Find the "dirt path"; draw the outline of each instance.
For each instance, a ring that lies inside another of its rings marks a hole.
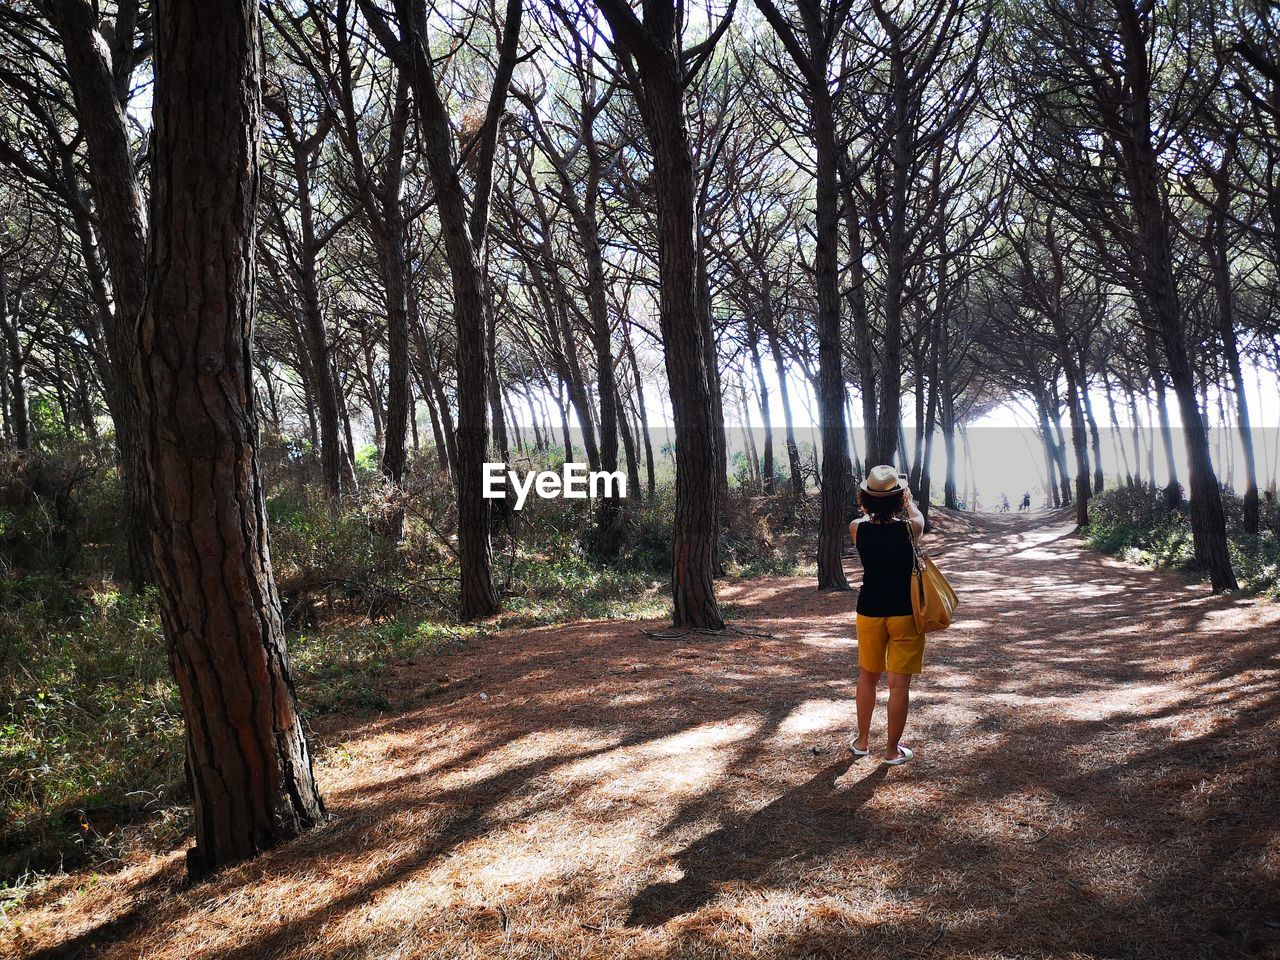
[[[726,585],[730,612],[759,635],[674,642],[646,637],[638,623],[592,623],[500,635],[476,644],[442,667],[461,679],[408,714],[322,734],[332,747],[321,772],[334,823],[213,882],[183,889],[178,854],[153,859],[21,915],[22,929],[0,923],[0,947],[33,956],[61,944],[73,956],[218,960],[467,957],[1232,957],[1280,955],[1280,669],[1280,606],[1206,597],[1204,587],[1102,558],[1084,548],[1061,513],[954,520],[935,555],[962,594],[962,620],[929,646],[906,739],[918,759],[894,770],[846,753],[853,694],[852,596],[815,593],[809,580],[779,579]],[[443,670],[439,662],[401,671],[397,684],[424,686]]]

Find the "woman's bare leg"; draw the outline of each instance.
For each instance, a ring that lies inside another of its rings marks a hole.
[[[896,759],[899,755],[898,745],[905,726],[909,708],[909,688],[911,680],[911,674],[888,672],[889,697],[887,713],[887,726],[886,759]]]
[[[870,727],[877,699],[877,688],[881,673],[860,669],[856,693],[857,731],[856,747],[860,750],[868,749]]]

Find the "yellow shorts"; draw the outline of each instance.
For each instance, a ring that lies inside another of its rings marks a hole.
[[[904,674],[918,674],[922,670],[925,636],[917,631],[914,616],[873,617],[856,614],[856,626],[860,667],[871,672],[886,671]]]

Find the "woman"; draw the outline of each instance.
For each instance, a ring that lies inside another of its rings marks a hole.
[[[887,671],[889,691],[885,765],[900,765],[912,759],[913,751],[899,743],[907,718],[911,677],[921,672],[925,639],[915,626],[910,593],[914,563],[912,536],[919,538],[924,532],[924,517],[913,501],[904,476],[888,465],[873,467],[858,491],[858,504],[863,515],[850,524],[850,532],[865,571],[858,598],[856,622],[860,669],[857,688],[857,736],[850,746],[856,756],[869,754],[869,734],[881,674]]]

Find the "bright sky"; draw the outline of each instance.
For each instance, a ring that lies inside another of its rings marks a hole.
[[[1045,472],[1043,448],[1033,424],[1030,406],[1004,405],[969,425],[972,482],[977,486],[980,508],[995,508],[1002,492],[1014,501],[1029,490],[1037,504],[1041,503]],[[1280,383],[1275,374],[1246,365],[1245,374],[1260,482],[1266,487],[1280,472]],[[1105,396],[1098,391],[1091,395],[1100,435],[1104,471],[1111,477],[1121,472],[1124,458],[1133,459],[1133,431],[1124,404],[1117,404],[1121,427],[1118,439],[1110,426]],[[804,376],[794,369],[788,379],[794,425],[803,456],[808,460],[811,445],[819,445],[814,394]],[[1219,478],[1243,489],[1243,455],[1237,430],[1211,430],[1212,453]],[[646,381],[648,414],[656,445],[670,440],[671,412],[668,395],[654,386],[655,378]],[[743,418],[737,399],[736,372],[725,383],[725,417],[731,452],[744,449]],[[785,469],[785,423],[776,376],[765,365],[771,393],[771,423],[779,469]],[[1175,431],[1176,465],[1184,485],[1188,475],[1177,407],[1170,395],[1170,419]],[[932,470],[939,495],[945,468],[945,453],[940,430],[935,437]],[[752,429],[758,450],[763,445],[764,427],[753,395],[745,424]],[[1157,429],[1155,436],[1155,475],[1162,484],[1168,479],[1165,457]],[[1142,458],[1141,473],[1149,475],[1146,447],[1150,440],[1144,409],[1140,406]],[[855,396],[854,442],[860,452],[866,449],[858,402]],[[963,492],[968,468],[958,439],[957,483]],[[903,419],[906,424],[914,423],[914,396],[904,395]],[[528,423],[527,410],[513,410],[524,425]],[[914,447],[914,430],[905,429],[908,445]],[[1070,444],[1070,424],[1064,414],[1063,429]]]

